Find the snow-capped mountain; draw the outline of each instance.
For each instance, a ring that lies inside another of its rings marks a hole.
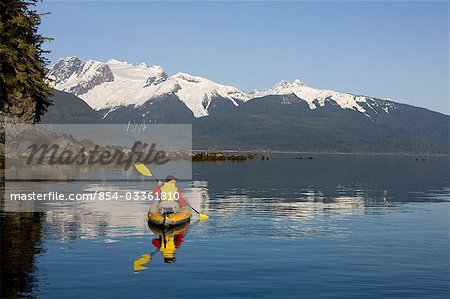
[[[425,109],[391,101],[325,89],[312,88],[297,80],[291,82],[281,81],[269,89],[247,93],[236,88],[216,83],[208,79],[183,73],[168,76],[160,66],[135,65],[110,59],[107,63],[92,60],[83,61],[75,57],[60,59],[51,69],[48,76],[57,91],[52,98],[53,104],[43,118],[44,123],[131,123],[137,125],[177,123],[192,124],[194,149],[216,148],[246,150],[253,149],[316,152],[332,152],[449,154],[449,116]]]
[[[93,60],[89,60],[85,62],[76,57],[67,57],[59,60],[51,69],[48,75],[51,84],[55,89],[71,93],[81,98],[93,108],[98,110],[103,108],[134,104],[147,100],[146,95],[142,95],[142,89],[147,86],[159,82],[163,81],[168,77],[160,66],[155,66],[149,67],[144,64],[134,66],[130,64],[112,59],[105,63]]]
[[[234,87],[218,84],[208,79],[183,73],[177,73],[169,77],[160,66],[148,66],[144,64],[134,65],[112,59],[105,63],[93,60],[83,61],[76,57],[61,58],[51,69],[48,78],[55,89],[71,93],[81,98],[93,108],[97,110],[104,109],[114,109],[121,106],[141,106],[147,101],[167,95],[175,95],[191,110],[195,117],[200,117],[208,115],[208,109],[212,99],[217,96],[230,100],[234,105],[238,105],[238,101],[245,101],[249,99],[248,95]]]
[[[205,78],[194,76],[184,73],[177,73],[174,75],[169,77],[165,80],[161,82],[157,82],[146,86],[142,91],[144,101],[132,103],[135,105],[139,106],[149,99],[161,97],[165,95],[176,95],[193,113],[195,117],[207,116],[209,108],[213,98],[218,97],[228,99],[233,105],[238,106],[238,101],[245,101],[249,99],[249,96],[236,88],[219,84]]]
[[[292,82],[282,81],[276,84],[271,88],[266,90],[253,92],[254,98],[262,97],[270,95],[288,95],[292,94],[296,96],[300,99],[306,101],[310,109],[315,109],[319,107],[323,107],[326,103],[326,101],[332,100],[343,109],[352,109],[364,113],[367,111],[359,104],[363,103],[367,103],[367,97],[338,92],[333,90],[325,90],[313,88],[305,85],[298,79]]]
[[[330,90],[317,89],[304,85],[299,79],[292,82],[282,81],[276,84],[272,88],[260,91],[245,92],[233,87],[216,83],[208,79],[179,72],[171,76],[167,75],[162,67],[156,65],[149,67],[144,64],[134,65],[112,59],[105,63],[93,60],[83,61],[76,57],[61,58],[50,70],[48,77],[55,89],[71,93],[81,98],[90,106],[96,110],[102,110],[113,111],[120,107],[131,106],[135,108],[141,107],[149,101],[169,96],[175,96],[191,111],[196,118],[209,116],[211,104],[215,98],[225,99],[235,106],[247,101],[273,95],[295,95],[295,101],[305,101],[311,110],[330,104],[337,105],[343,109],[350,109],[364,114],[369,117],[368,109],[373,109],[382,105],[384,112],[389,113],[389,109],[395,109],[394,105],[373,98]],[[282,103],[284,104],[292,103],[292,99]]]

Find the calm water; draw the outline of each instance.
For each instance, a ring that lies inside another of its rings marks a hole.
[[[431,157],[419,162],[410,157],[316,155],[314,160],[293,160],[291,155],[275,155],[268,161],[257,160],[240,163],[195,163],[192,183],[184,188],[185,197],[211,217],[208,221],[193,221],[190,226],[162,237],[148,229],[145,217],[148,203],[131,203],[122,202],[111,204],[87,203],[60,211],[40,213],[10,213],[2,215],[2,292],[4,296],[27,295],[49,298],[76,297],[94,298],[155,297],[179,298],[207,296],[240,298],[271,297],[386,297],[449,298],[449,157]],[[84,191],[99,188],[106,190],[144,190],[148,185],[133,174],[126,177],[131,180],[122,182],[90,181],[73,182],[69,187]],[[175,252],[176,263],[164,263],[163,252],[158,252],[154,244],[165,239],[178,242]],[[69,188],[68,184],[47,182],[58,190]],[[110,170],[104,170],[94,176],[108,177]]]

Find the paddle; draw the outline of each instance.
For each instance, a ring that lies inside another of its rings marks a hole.
[[[149,254],[144,254],[139,258],[135,261],[134,260],[133,267],[135,272],[138,271],[144,270],[148,269],[143,265],[145,265],[149,262],[155,253],[156,253],[160,251],[156,250],[155,251]]]
[[[158,182],[159,181],[158,179],[154,177],[149,168],[142,163],[138,162],[135,163],[135,168],[143,175],[145,176],[152,177]],[[199,220],[205,220],[209,218],[210,217],[206,215],[201,213],[198,211],[188,203],[187,203],[189,207],[199,214]]]

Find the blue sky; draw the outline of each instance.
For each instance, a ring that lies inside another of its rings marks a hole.
[[[56,39],[46,46],[52,51],[49,57],[53,63],[60,57],[69,56],[105,61],[111,58],[135,63],[160,64],[169,75],[180,71],[205,77],[223,84],[232,85],[244,90],[267,88],[281,80],[293,80],[297,78],[311,86],[379,97],[426,108],[449,114],[448,68],[449,64],[449,5],[447,1],[419,2],[358,2],[354,1],[336,2],[305,2],[295,1],[273,2],[258,1],[236,2],[173,2],[139,1],[135,2],[101,1],[45,1],[39,5],[39,10],[52,12],[49,16],[44,17],[41,32]]]

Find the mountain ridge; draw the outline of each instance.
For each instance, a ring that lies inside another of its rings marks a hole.
[[[221,149],[311,152],[449,154],[449,133],[450,116],[423,108],[378,98],[338,92],[330,89],[319,89],[307,86],[298,79],[292,82],[282,81],[268,89],[246,93],[232,86],[222,85],[205,78],[179,72],[169,77],[161,66],[133,65],[115,60],[110,60],[106,63],[91,61],[84,62],[72,57],[60,62],[49,74],[56,89],[67,90],[57,92],[53,99],[54,105],[44,117],[44,123],[117,123],[152,124],[183,123],[192,124],[194,149],[216,148]]]
[[[439,113],[405,104],[397,104],[397,108],[390,113],[376,114],[370,119],[362,113],[347,109],[342,109],[334,105],[328,105],[311,111],[306,102],[297,101],[295,95],[279,95],[262,97],[259,101],[248,101],[236,107],[225,99],[215,98],[210,104],[217,109],[212,109],[209,117],[195,118],[192,112],[173,95],[165,98],[152,101],[141,107],[121,107],[109,113],[108,117],[104,117],[104,111],[97,111],[88,106],[82,99],[66,92],[56,91],[52,99],[54,104],[43,118],[43,123],[97,123],[101,124],[116,123],[134,123],[146,126],[149,122],[142,122],[142,111],[153,120],[149,123],[162,124],[169,123],[192,124],[193,138],[193,148],[197,150],[227,150],[231,149],[240,151],[253,150],[331,153],[412,154],[417,155],[432,154],[449,155],[449,129],[450,117]],[[287,100],[292,100],[292,104],[286,105],[280,104]]]
[[[58,60],[51,68],[48,77],[52,85],[55,89],[72,93],[78,96],[96,110],[109,109],[132,105],[136,107],[142,106],[148,101],[170,95],[175,95],[191,110],[196,118],[210,115],[208,109],[214,97],[220,97],[228,100],[236,106],[241,103],[271,95],[285,95],[294,94],[302,101],[306,101],[311,110],[321,107],[330,102],[336,104],[343,109],[350,109],[358,111],[371,117],[366,108],[371,109],[375,99],[383,101],[377,98],[327,89],[320,89],[307,86],[297,79],[292,82],[280,81],[270,88],[246,92],[234,87],[217,83],[206,78],[181,72],[168,76],[160,65],[154,65],[149,67],[145,64],[134,65],[113,59],[109,59],[106,63],[92,60],[83,61],[76,57],[69,57]],[[390,105],[385,102],[384,109],[388,114],[390,109],[395,109],[395,105]],[[363,107],[365,102],[368,107]]]

